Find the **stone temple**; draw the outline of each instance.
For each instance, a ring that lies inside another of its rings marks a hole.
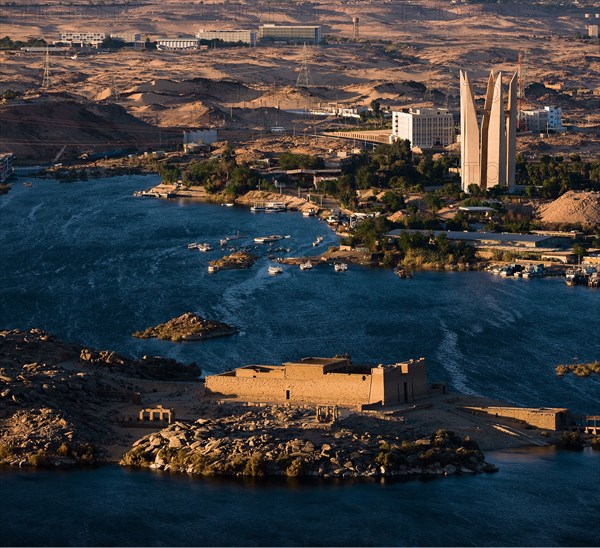
[[[507,97],[505,101],[502,79],[502,72],[490,72],[483,110],[478,110],[475,103],[473,88],[467,71],[460,70],[461,124],[461,168],[462,190],[469,193],[469,186],[475,184],[484,191],[498,186],[506,188],[509,192],[513,192],[515,184],[516,132],[517,118],[517,72],[510,80]]]

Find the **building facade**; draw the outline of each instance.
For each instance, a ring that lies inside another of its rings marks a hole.
[[[199,48],[199,41],[196,37],[192,38],[183,37],[181,38],[160,38],[156,40],[157,48],[165,50],[194,50]]]
[[[562,109],[554,106],[547,106],[541,109],[519,111],[519,117],[522,127],[529,131],[536,132],[545,132],[549,130],[558,131],[563,131],[562,120]]]
[[[241,43],[246,44],[252,47],[256,46],[256,32],[251,30],[210,30],[200,29],[196,35],[199,40],[205,40],[209,41],[216,40],[220,40],[226,43]]]
[[[393,111],[392,116],[392,139],[407,139],[411,142],[411,146],[421,148],[444,147],[454,143],[454,124],[452,115],[447,109],[422,108],[400,111]]]
[[[59,33],[59,41],[62,43],[68,43],[71,45],[78,45],[82,47],[88,46],[95,47],[99,47],[103,41],[107,38],[108,34],[103,32],[73,31],[64,31]]]
[[[4,183],[13,173],[13,169],[14,153],[0,153],[0,183]]]
[[[258,31],[258,37],[261,42],[269,43],[304,44],[318,45],[321,41],[321,26],[284,26],[272,24],[260,25]]]
[[[469,192],[469,186],[474,184],[484,190],[498,186],[507,188],[509,192],[514,191],[515,181],[517,107],[517,72],[511,78],[505,103],[501,71],[496,76],[492,70],[489,76],[483,110],[479,112],[476,106],[472,84],[467,71],[460,70],[461,123],[461,178],[463,191]]]
[[[297,362],[285,363],[281,366],[253,365],[242,367],[220,374],[206,377],[205,385],[206,391],[216,396],[254,402],[322,403],[347,406],[357,406],[373,404],[395,405],[426,398],[428,394],[426,364],[423,358],[386,366],[380,365],[375,367],[353,365],[348,357],[334,358],[305,358]]]

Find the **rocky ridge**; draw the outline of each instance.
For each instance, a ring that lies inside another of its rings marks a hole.
[[[114,414],[117,407],[140,400],[139,385],[145,379],[160,379],[164,377],[186,380],[196,380],[200,372],[195,364],[185,365],[169,359],[145,357],[141,360],[129,360],[109,351],[96,351],[60,341],[40,329],[0,331],[0,464],[28,465],[88,463],[105,458],[103,448],[114,441]]]
[[[397,427],[384,433],[375,433],[352,427],[352,423],[342,420],[330,426],[314,424],[314,410],[307,408],[294,408],[274,406],[213,419],[201,418],[192,423],[177,422],[162,430],[148,435],[137,441],[132,449],[125,454],[120,463],[125,465],[206,476],[315,476],[323,478],[396,477],[437,477],[463,473],[494,472],[497,468],[485,463],[483,454],[476,443],[467,437],[461,438],[453,433],[440,430],[429,436],[412,440]]]
[[[187,312],[180,316],[169,321],[147,329],[143,331],[134,332],[132,336],[139,338],[156,338],[164,340],[170,340],[176,342],[202,340],[209,338],[232,335],[240,332],[237,328],[219,321],[205,319],[191,312]]]

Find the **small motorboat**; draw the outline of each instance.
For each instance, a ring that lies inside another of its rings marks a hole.
[[[193,250],[198,248],[198,244],[196,242],[192,242],[187,245],[187,247],[189,250]]]
[[[228,202],[226,203],[222,203],[221,206],[224,207],[233,207],[234,205],[234,203]]]
[[[280,266],[276,265],[272,265],[268,267],[268,271],[269,275],[275,275],[280,274],[284,271],[283,270]]]
[[[307,261],[305,262],[300,264],[299,267],[302,270],[308,270],[313,268],[311,261]]]
[[[219,269],[219,267],[215,265],[209,265],[207,268],[208,272],[210,273],[214,273],[218,271]]]
[[[230,239],[227,237],[220,239],[219,243],[221,247],[225,247],[229,243]]]
[[[348,265],[345,263],[335,263],[334,266],[334,270],[337,272],[342,272],[347,270],[348,269]]]
[[[197,249],[201,252],[207,252],[212,251],[212,247],[208,243],[204,242],[204,243],[197,244]]]

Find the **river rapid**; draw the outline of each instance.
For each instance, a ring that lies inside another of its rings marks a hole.
[[[567,287],[562,279],[504,279],[481,272],[417,272],[412,280],[399,280],[391,271],[351,265],[347,272],[336,274],[331,266],[320,265],[307,272],[286,264],[282,275],[269,276],[265,245],[255,250],[261,257],[252,270],[207,273],[207,262],[222,255],[217,241],[224,236],[243,235],[235,244],[252,245],[252,237],[273,234],[290,235],[274,246],[290,248],[289,255],[317,254],[338,240],[323,222],[294,213],[255,214],[244,208],[199,203],[133,198],[133,192],[156,184],[158,178],[135,176],[62,184],[55,181],[31,179],[31,188],[18,181],[8,195],[0,197],[0,328],[42,328],[65,340],[132,356],[157,354],[199,364],[206,375],[250,363],[274,364],[303,357],[349,353],[355,362],[388,363],[425,356],[431,381],[447,381],[452,389],[502,399],[524,406],[559,406],[590,414],[600,412],[600,379],[555,376],[554,367],[557,363],[597,359],[600,353],[597,325],[600,308],[600,291],[581,287]],[[121,545],[367,545],[593,545],[600,536],[600,506],[590,489],[600,484],[600,455],[536,450],[493,454],[486,459],[502,467],[494,476],[452,478],[434,482],[390,483],[246,483],[195,479],[144,472],[127,472],[116,467],[62,472],[1,471],[2,544]],[[235,325],[242,331],[237,336],[183,344],[131,338],[132,332],[167,320],[188,311]],[[209,241],[216,250],[205,254],[186,249],[190,241]],[[321,248],[311,246],[318,234],[325,237]]]

